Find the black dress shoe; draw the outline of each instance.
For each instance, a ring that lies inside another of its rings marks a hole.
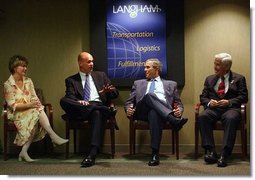
[[[218,156],[216,152],[210,152],[209,154],[205,155],[204,160],[206,162],[210,164],[216,163],[218,160]]]
[[[81,167],[90,167],[94,165],[95,163],[95,157],[87,156],[86,159],[85,157],[81,163]]]
[[[218,159],[217,163],[218,167],[226,167],[227,165],[227,158],[223,156],[222,156]]]
[[[149,166],[155,166],[159,165],[159,156],[157,155],[153,155],[152,154],[151,159],[148,163]]]
[[[187,118],[183,118],[179,120],[176,120],[175,124],[173,126],[173,130],[177,132],[178,131],[183,127],[183,125],[187,123],[188,119]]]

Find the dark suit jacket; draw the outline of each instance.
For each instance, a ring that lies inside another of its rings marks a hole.
[[[129,97],[125,103],[125,112],[131,103],[132,104],[135,106],[139,101],[141,101],[144,96],[145,95],[148,83],[148,81],[147,79],[144,79],[140,80],[136,80],[133,85]],[[167,102],[168,105],[172,105],[174,101],[183,112],[183,105],[180,99],[177,89],[177,83],[173,81],[161,79],[162,81],[165,93],[165,95]],[[173,107],[169,107],[170,109]]]
[[[69,77],[65,80],[66,88],[66,93],[65,97],[71,100],[73,100],[77,102],[79,100],[83,100],[83,88],[80,75],[79,73]],[[97,91],[98,92],[103,89],[103,86],[111,83],[109,79],[104,72],[96,71],[92,71],[91,74],[92,77],[96,87]],[[99,95],[104,105],[109,105],[107,104],[111,98],[112,99],[113,99],[118,97],[119,93],[117,89],[114,90],[114,91],[110,93],[100,94]]]
[[[248,99],[248,91],[247,89],[245,77],[239,74],[230,71],[229,82],[229,88],[224,97],[222,98],[229,100],[231,104],[231,107],[240,108],[241,104],[243,103],[247,103]],[[217,93],[214,88],[214,87],[217,82],[218,78],[215,74],[207,77],[204,84],[204,88],[201,95],[200,96],[200,101],[202,105],[203,105],[206,110],[207,106],[207,105],[211,99],[220,100],[220,99]]]

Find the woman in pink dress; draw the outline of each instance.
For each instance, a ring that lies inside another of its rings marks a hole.
[[[29,162],[35,161],[30,158],[27,152],[32,142],[38,141],[44,138],[46,133],[48,133],[51,139],[53,144],[61,145],[69,141],[60,137],[55,133],[51,127],[47,116],[44,111],[44,107],[41,103],[35,92],[34,86],[32,80],[26,76],[28,62],[26,58],[20,55],[16,55],[10,58],[9,65],[9,69],[11,73],[10,77],[4,84],[4,97],[8,107],[7,115],[9,119],[13,121],[17,129],[17,133],[14,142],[17,146],[22,146],[22,149],[19,155],[19,161],[23,160]]]

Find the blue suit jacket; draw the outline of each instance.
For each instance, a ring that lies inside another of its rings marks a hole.
[[[129,97],[125,103],[124,107],[126,112],[128,107],[132,104],[135,106],[139,101],[141,101],[144,96],[146,92],[147,86],[149,81],[146,79],[142,79],[140,80],[136,80],[133,85]],[[163,85],[165,93],[167,104],[172,105],[174,102],[183,112],[183,105],[180,99],[177,88],[177,83],[173,81],[167,80],[165,80],[161,78]],[[168,108],[172,110],[172,107],[171,106]]]

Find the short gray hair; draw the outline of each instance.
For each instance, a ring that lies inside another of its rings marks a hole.
[[[147,63],[149,61],[153,63],[152,67],[153,66],[154,67],[158,67],[160,72],[162,72],[163,65],[162,64],[159,60],[160,59],[152,58],[151,59],[147,59],[145,63]]]
[[[215,55],[215,59],[219,59],[225,64],[229,67],[230,70],[232,63],[232,58],[230,54],[226,53],[220,53]]]

